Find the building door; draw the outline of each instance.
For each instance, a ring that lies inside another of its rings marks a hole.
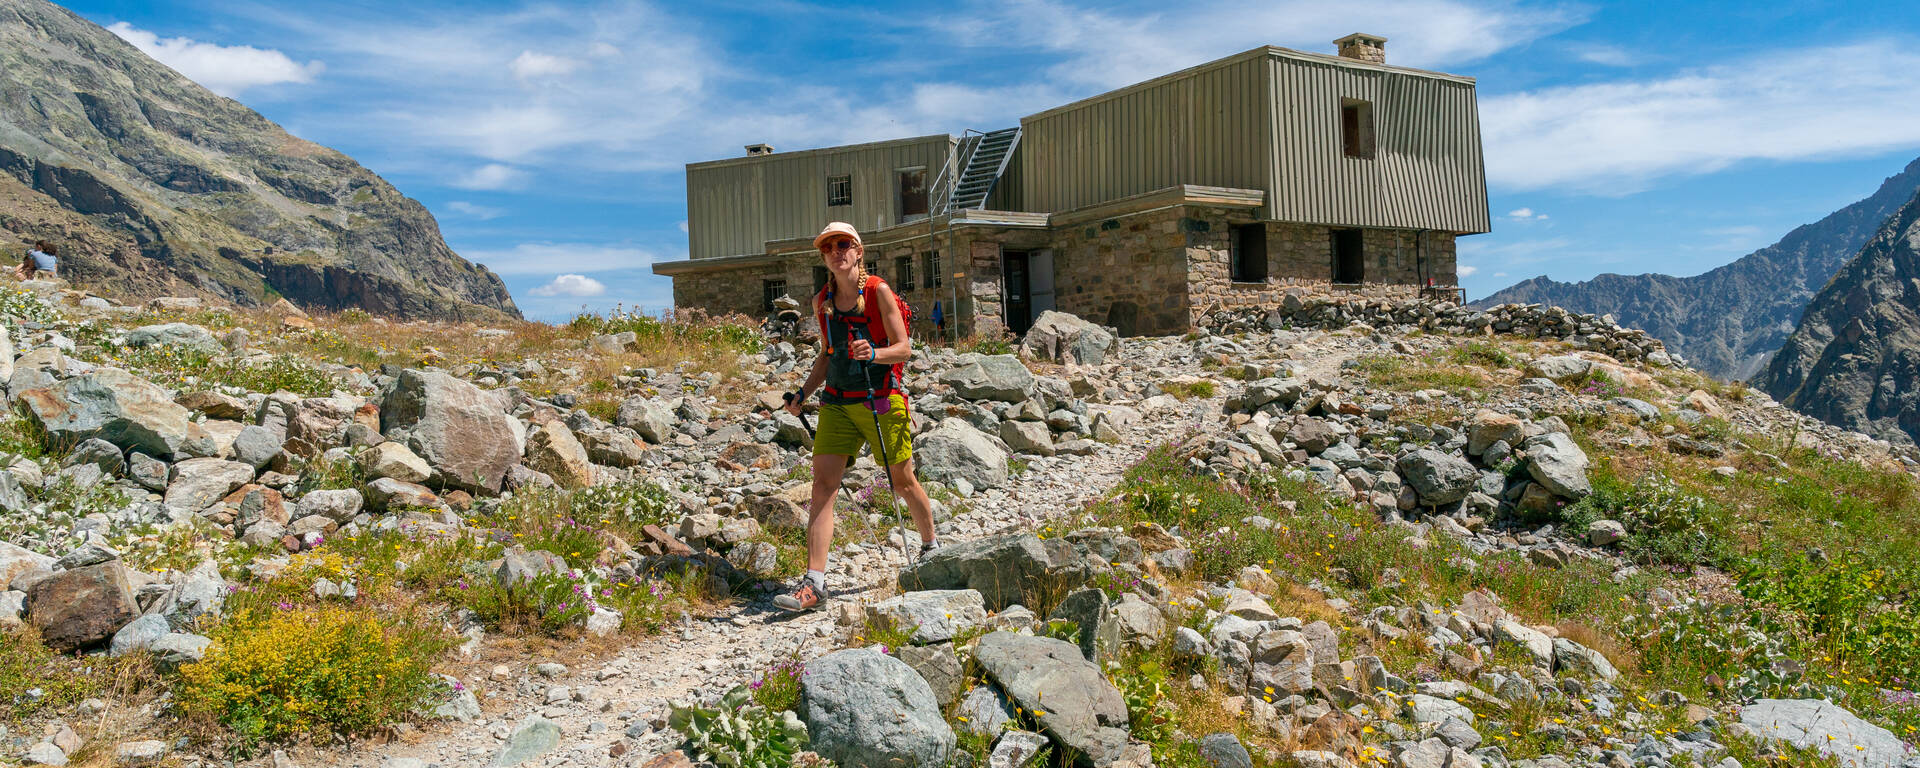
[[[1364,282],[1364,264],[1362,231],[1358,229],[1341,229],[1331,231],[1331,246],[1333,257],[1333,282],[1337,284],[1358,284]]]
[[[1029,324],[1041,314],[1054,309],[1056,292],[1054,283],[1053,250],[1034,251],[1029,258],[1028,270],[1030,274]]]
[[[1025,333],[1031,327],[1031,287],[1029,271],[1029,253],[1021,251],[1004,251],[1002,259],[1005,322],[1008,330],[1017,335]]]

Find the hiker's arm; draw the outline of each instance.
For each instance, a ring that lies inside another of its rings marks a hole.
[[[877,288],[875,300],[880,302],[882,321],[886,329],[886,336],[893,342],[887,346],[874,349],[873,363],[887,365],[907,362],[911,355],[912,343],[891,286],[882,281]]]

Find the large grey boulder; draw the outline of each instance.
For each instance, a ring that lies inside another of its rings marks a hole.
[[[0,541],[0,592],[8,589],[15,578],[30,571],[39,570],[51,570],[56,561],[53,557],[34,552],[4,541]]]
[[[527,762],[542,755],[558,746],[561,734],[558,723],[538,715],[530,715],[511,732],[504,747],[490,764],[496,768],[510,768]]]
[[[1054,739],[1080,753],[1085,760],[1096,766],[1110,765],[1121,757],[1127,745],[1128,714],[1123,696],[1074,645],[1055,639],[1000,631],[981,637],[975,648],[975,660],[987,674]]]
[[[1428,448],[1422,448],[1402,455],[1397,462],[1398,473],[1415,491],[1420,504],[1430,506],[1448,504],[1462,500],[1480,478],[1479,472],[1467,461],[1451,454]]]
[[[135,619],[116,631],[109,642],[109,656],[118,657],[151,648],[153,644],[173,631],[165,617],[153,613]]]
[[[365,476],[372,479],[390,478],[409,483],[423,483],[430,479],[432,472],[431,466],[403,443],[387,441],[362,450],[356,460]]]
[[[1302,632],[1286,629],[1270,629],[1258,635],[1250,645],[1250,687],[1277,700],[1288,695],[1310,693],[1314,688],[1313,671],[1315,659],[1311,644]],[[1273,689],[1273,694],[1265,694],[1267,688]]]
[[[1519,418],[1487,409],[1480,409],[1469,420],[1466,431],[1469,437],[1467,450],[1470,455],[1480,456],[1496,442],[1504,442],[1510,446],[1519,444],[1525,437],[1525,425]]]
[[[319,515],[343,524],[351,520],[361,512],[365,502],[363,494],[357,489],[312,490],[296,501],[295,512],[292,517],[296,519]]]
[[[1288,377],[1289,378],[1265,378],[1249,383],[1241,393],[1227,401],[1226,406],[1229,411],[1254,411],[1269,403],[1277,403],[1283,407],[1291,407],[1305,394],[1310,384],[1304,379]]]
[[[233,458],[257,469],[265,466],[281,453],[284,441],[270,429],[257,425],[246,425],[235,435],[232,445]]]
[[[635,430],[644,439],[651,443],[662,444],[668,441],[674,434],[675,415],[666,405],[642,396],[634,396],[623,401],[616,413],[615,424]]]
[[[801,717],[807,724],[811,750],[845,768],[883,768],[945,765],[953,752],[957,738],[942,716],[941,709],[928,683],[906,663],[869,648],[842,650],[807,662],[802,681]]]
[[[1854,768],[1888,768],[1916,765],[1915,754],[1895,735],[1826,700],[1808,699],[1760,699],[1740,709],[1741,722],[1763,738],[1782,741],[1801,748],[1810,748],[1837,759],[1842,765]]]
[[[1617,678],[1618,672],[1606,657],[1597,651],[1565,638],[1554,638],[1552,643],[1555,666],[1561,670],[1590,675],[1610,682]]]
[[[1012,355],[983,356],[972,363],[954,368],[942,374],[938,379],[943,383],[951,386],[960,397],[971,400],[990,400],[1014,403],[1025,401],[1033,396],[1036,384],[1035,377],[1019,359]]]
[[[1052,433],[1047,424],[1041,422],[1023,421],[1002,421],[999,426],[999,436],[1013,451],[1043,456],[1052,456],[1056,452],[1052,438]]]
[[[64,653],[76,651],[107,641],[120,629],[139,615],[133,587],[123,566],[117,560],[96,565],[58,572],[33,584],[27,591],[26,609],[28,621],[37,628],[48,647]]]
[[[218,352],[222,350],[220,343],[208,329],[187,323],[176,322],[156,325],[142,326],[129,331],[126,338],[127,345],[133,347],[162,346],[180,346],[208,352]]]
[[[1053,310],[1046,310],[1034,321],[1021,342],[1021,352],[1035,358],[1057,363],[1087,365],[1102,365],[1110,356],[1119,354],[1120,344],[1117,334],[1074,315]]]
[[[527,466],[547,474],[561,487],[571,489],[587,488],[595,483],[595,472],[585,448],[565,424],[557,420],[549,420],[531,431],[528,437],[526,449]]]
[[[383,394],[381,412],[382,433],[393,440],[403,442],[434,469],[434,481],[448,487],[488,494],[497,493],[508,468],[519,463],[522,440],[518,437],[499,397],[441,371],[406,369],[393,379]]]
[[[165,617],[174,629],[192,628],[201,616],[220,616],[229,591],[216,562],[210,559],[202,562],[183,576],[160,600],[152,610],[152,614]]]
[[[96,436],[122,448],[170,459],[189,438],[189,411],[173,402],[161,388],[128,372],[112,368],[103,368],[44,387],[15,394],[28,410],[28,416],[56,442],[76,443]]]
[[[972,589],[954,590],[929,590],[910,592],[868,606],[866,611],[869,622],[886,621],[901,629],[912,629],[911,642],[923,645],[949,641],[960,631],[985,623],[987,617],[984,600],[980,592]]]
[[[914,446],[915,466],[925,478],[951,484],[955,480],[963,479],[978,489],[995,488],[1006,484],[1009,478],[1008,462],[1009,454],[1001,444],[959,418],[947,418],[937,427],[919,438]]]
[[[1033,534],[1007,534],[944,546],[900,573],[898,583],[904,591],[972,589],[980,593],[987,608],[998,611],[1015,604],[1034,604],[1027,596],[1064,595],[1086,581],[1092,575],[1085,556],[1067,541],[1056,538],[1043,539]]]
[[[1536,360],[1529,366],[1542,376],[1557,382],[1563,382],[1584,376],[1593,368],[1593,363],[1585,359],[1569,355],[1544,357]]]
[[[173,478],[164,497],[164,502],[168,507],[196,512],[203,510],[254,479],[255,468],[246,464],[217,458],[194,458],[175,464]]]
[[[1532,478],[1557,496],[1574,499],[1582,498],[1592,492],[1587,473],[1589,459],[1582,449],[1565,433],[1553,432],[1531,438],[1523,443],[1528,457],[1528,472]]]

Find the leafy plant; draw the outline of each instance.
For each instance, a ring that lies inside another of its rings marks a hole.
[[[597,520],[609,525],[614,520],[624,521],[635,529],[648,524],[665,526],[671,522],[675,510],[673,498],[666,488],[651,480],[635,479],[601,485],[573,491],[568,500],[572,516],[582,520]]]
[[[773,711],[793,710],[800,705],[802,689],[801,679],[805,673],[804,665],[795,658],[776,663],[761,678],[750,683],[754,703]]]
[[[1131,735],[1150,745],[1154,750],[1156,762],[1163,761],[1162,753],[1176,749],[1177,712],[1169,698],[1168,672],[1157,659],[1146,658],[1123,664],[1121,669],[1113,675],[1112,681],[1122,694],[1128,709]]]
[[[1687,567],[1724,564],[1733,556],[1726,513],[1709,500],[1685,489],[1664,473],[1651,472],[1628,484],[1605,472],[1598,474],[1594,492],[1558,513],[1578,533],[1594,521],[1611,518],[1621,522],[1630,533],[1620,545],[1629,558],[1642,564],[1660,564]]]
[[[744,768],[750,766],[790,766],[809,743],[806,727],[793,712],[786,710],[776,712],[764,706],[752,703],[753,695],[746,685],[732,688],[714,709],[695,706],[676,707],[670,712],[669,725],[686,737],[686,745],[695,759],[730,768]]]
[[[522,583],[503,586],[491,578],[480,578],[455,585],[455,599],[473,611],[479,620],[492,627],[519,624],[533,627],[546,634],[555,635],[584,622],[597,606],[594,583],[574,572],[556,574],[542,574]]]

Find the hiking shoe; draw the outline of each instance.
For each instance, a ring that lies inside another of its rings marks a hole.
[[[924,559],[941,548],[938,542],[923,542],[919,550],[918,555],[918,559]]]
[[[802,612],[816,609],[832,596],[824,587],[815,586],[810,579],[803,577],[792,593],[776,596],[773,601],[777,607],[790,612]]]

